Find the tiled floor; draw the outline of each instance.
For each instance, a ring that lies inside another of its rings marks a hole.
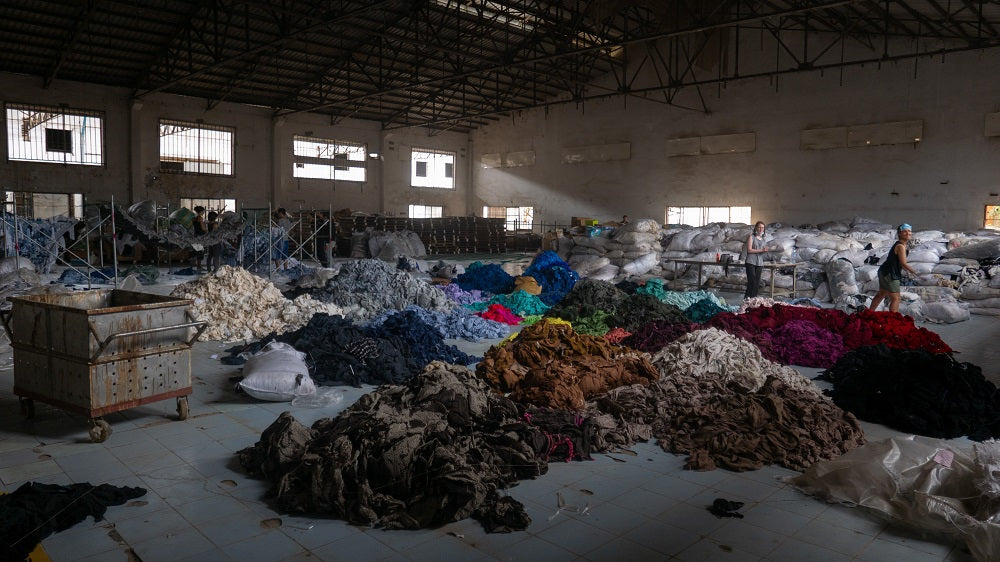
[[[247,477],[232,453],[254,443],[260,434],[289,404],[255,402],[233,392],[229,378],[238,372],[213,358],[225,347],[216,342],[198,342],[193,353],[194,392],[187,421],[176,421],[173,399],[107,416],[114,433],[102,444],[90,443],[85,419],[39,403],[32,421],[20,417],[11,368],[0,372],[0,483],[6,492],[29,480],[50,483],[92,482],[146,487],[148,494],[123,506],[109,508],[105,522],[88,520],[42,542],[52,560],[218,561],[223,560],[672,560],[877,561],[972,560],[963,547],[946,538],[927,536],[868,517],[852,509],[807,498],[780,481],[795,472],[775,467],[747,473],[683,471],[683,458],[666,453],[650,442],[634,446],[633,454],[597,455],[593,461],[551,465],[548,474],[510,489],[508,494],[525,503],[533,522],[526,532],[486,535],[476,521],[466,520],[428,531],[389,531],[354,527],[337,520],[276,513],[265,499],[266,483]],[[948,326],[929,326],[960,352],[959,359],[979,364],[994,382],[1000,382],[999,321],[975,315],[970,322]],[[338,405],[321,409],[292,409],[303,424],[334,414],[370,389],[337,388],[344,398]],[[717,519],[705,509],[717,497],[746,502],[743,519]],[[897,433],[884,427],[864,424],[870,441]],[[567,506],[558,510],[559,495]],[[801,369],[809,377],[818,370]]]

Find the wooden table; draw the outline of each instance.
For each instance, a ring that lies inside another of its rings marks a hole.
[[[787,263],[771,262],[764,262],[760,267],[771,270],[769,293],[770,298],[774,298],[775,295],[788,295],[794,298],[797,292],[797,267],[805,265],[805,262],[791,262]],[[713,266],[726,267],[722,263],[714,261],[686,259],[672,259],[674,266],[674,277],[676,280],[676,267],[678,263],[697,266],[698,270],[698,279],[697,286],[701,289],[702,283],[702,267],[707,266]],[[775,277],[775,270],[786,268],[793,268],[792,279],[793,277],[793,284],[791,290],[780,288],[776,289],[774,285]],[[742,267],[746,264],[742,262],[729,262],[728,267],[738,266]]]

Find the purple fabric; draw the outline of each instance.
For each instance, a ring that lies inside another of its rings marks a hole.
[[[781,363],[799,366],[828,368],[834,365],[839,357],[845,353],[846,349],[842,337],[838,334],[823,328],[810,320],[792,320],[781,326],[768,330],[772,343]]]
[[[445,285],[439,286],[448,298],[461,305],[472,304],[486,300],[481,291],[477,289],[466,291],[462,289],[459,285],[453,283]]]

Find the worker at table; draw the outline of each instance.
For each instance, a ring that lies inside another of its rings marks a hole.
[[[764,237],[765,233],[765,224],[761,221],[757,221],[754,226],[753,230],[746,240],[746,255],[745,264],[747,279],[747,284],[744,299],[755,297],[758,295],[761,276],[763,268],[763,254],[766,253]]]

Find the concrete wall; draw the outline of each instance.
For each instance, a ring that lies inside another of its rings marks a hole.
[[[105,112],[105,135],[104,146],[105,166],[74,166],[52,163],[12,162],[7,159],[8,150],[6,134],[0,136],[0,190],[62,193],[83,193],[88,200],[109,200],[113,194],[117,200],[127,200],[129,196],[129,149],[130,145],[126,91],[84,84],[64,84],[47,89],[41,88],[43,79],[0,73],[0,101],[7,103],[35,104],[58,106],[65,103],[68,107]]]
[[[267,207],[269,203],[291,209],[341,209],[406,216],[409,204],[443,205],[447,215],[466,215],[470,192],[469,143],[468,134],[432,133],[418,128],[384,132],[380,123],[347,119],[331,124],[329,117],[304,113],[275,118],[269,109],[226,103],[208,109],[205,100],[157,93],[132,103],[129,90],[58,81],[47,89],[41,88],[41,79],[0,73],[0,102],[58,105],[105,112],[105,166],[66,166],[59,164],[8,161],[6,145],[0,146],[0,190],[70,193],[84,193],[89,202],[108,201],[113,196],[120,205],[149,199],[176,207],[182,197],[235,198],[241,207]],[[230,177],[167,173],[159,171],[158,121],[163,118],[205,123],[236,128],[234,175]],[[365,183],[293,178],[292,136],[299,135],[366,143],[370,153],[380,154],[380,158],[369,160]],[[413,146],[456,152],[455,189],[446,190],[410,187],[410,150]]]
[[[635,96],[521,112],[469,135],[414,129],[381,130],[381,124],[347,119],[331,125],[328,117],[300,113],[276,120],[269,109],[223,103],[209,110],[204,100],[157,94],[132,104],[127,90],[58,81],[46,90],[37,78],[0,74],[1,101],[60,105],[105,111],[105,167],[93,167],[0,161],[0,189],[51,192],[83,192],[89,200],[150,200],[176,205],[179,197],[235,197],[241,205],[263,207],[270,203],[288,208],[343,208],[405,216],[408,204],[443,205],[445,215],[479,214],[483,205],[534,206],[538,222],[565,224],[572,215],[614,220],[625,214],[664,220],[665,206],[750,205],[756,220],[813,223],[859,215],[893,223],[907,221],[919,228],[971,229],[981,226],[984,204],[1000,204],[1000,166],[1000,138],[983,134],[984,114],[1000,111],[1000,54],[995,50],[913,61],[783,76],[777,80],[749,79],[679,92],[672,105]],[[168,174],[158,172],[157,120],[163,117],[232,126],[238,131],[234,178]],[[293,179],[290,141],[294,133],[365,142],[381,159],[371,161],[365,183]],[[907,120],[923,121],[923,136],[918,144],[802,151],[801,130]],[[456,189],[410,188],[410,151],[414,146],[456,152]],[[754,133],[756,149],[747,153],[668,157],[672,139],[734,133]],[[562,163],[564,149],[629,143],[628,159],[570,164]],[[534,165],[485,169],[480,161],[485,153],[533,152]],[[635,84],[651,83],[647,75]]]
[[[390,215],[407,216],[408,204],[443,206],[443,216],[462,216],[472,213],[476,209],[468,209],[471,181],[468,135],[452,133],[433,133],[420,129],[397,129],[386,133],[383,143],[382,164],[384,172],[384,212]],[[436,149],[455,153],[455,189],[445,189],[410,186],[410,161],[412,148]]]
[[[536,221],[566,224],[573,215],[615,220],[623,214],[664,220],[666,206],[751,205],[755,220],[812,223],[861,215],[892,223],[907,221],[917,228],[969,229],[982,227],[984,204],[1000,204],[1000,198],[988,194],[1000,192],[1000,137],[984,136],[984,114],[1000,111],[1000,54],[994,50],[890,64],[847,68],[843,70],[781,76],[780,80],[752,79],[701,88],[708,112],[702,111],[697,90],[688,87],[675,100],[676,106],[633,97],[524,112],[473,133],[474,204],[535,206]],[[924,136],[919,143],[872,147],[805,150],[799,148],[802,129],[922,119]],[[668,157],[669,139],[748,132],[756,133],[756,150],[745,153]],[[563,148],[629,142],[632,154],[628,160],[561,164]],[[533,150],[537,161],[533,166],[488,169],[481,164],[482,155]]]

